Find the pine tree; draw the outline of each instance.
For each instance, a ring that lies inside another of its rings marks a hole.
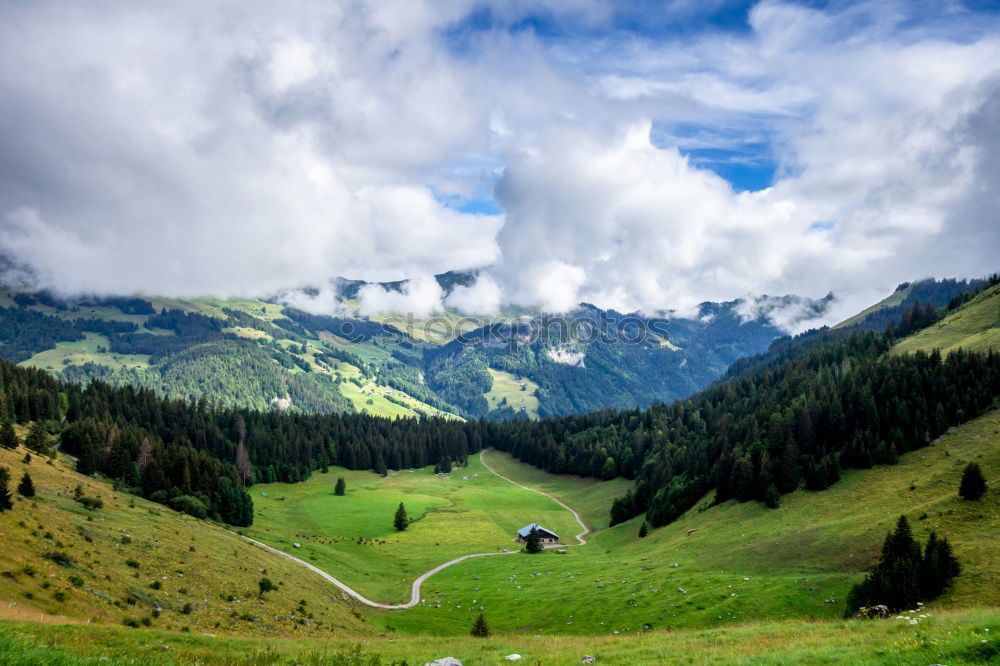
[[[487,638],[491,635],[490,629],[482,613],[481,612],[475,621],[470,632],[473,637]]]
[[[775,485],[771,484],[767,488],[764,495],[764,502],[768,508],[778,508],[780,505],[780,495]]]
[[[395,513],[394,520],[394,526],[397,531],[402,531],[406,530],[409,524],[409,519],[404,504],[401,502]]]
[[[32,459],[30,452],[29,452],[27,453],[26,453],[22,460],[23,465],[24,464],[30,464]]]
[[[13,499],[8,487],[9,473],[5,467],[0,467],[0,512],[14,508],[12,499]]]
[[[986,482],[979,465],[973,462],[968,465],[964,470],[959,489],[959,495],[965,499],[972,501],[979,500],[987,490]]]
[[[639,530],[638,535],[639,538],[643,538],[647,536],[648,530],[647,524],[644,520]]]
[[[31,478],[27,471],[25,472],[20,481],[17,489],[18,493],[24,497],[30,498],[35,496],[35,487]]]
[[[5,419],[0,425],[0,446],[9,449],[15,449],[19,444],[16,434],[10,421]]]
[[[48,438],[48,434],[45,430],[44,426],[39,422],[35,422],[31,427],[25,440],[25,446],[29,449],[41,454],[47,454],[49,449]]]
[[[525,549],[527,553],[532,554],[542,553],[543,549],[540,537],[535,527],[532,527],[525,539]]]
[[[346,492],[346,485],[345,481],[343,477],[338,477],[335,485],[334,494],[338,496],[344,496]]]

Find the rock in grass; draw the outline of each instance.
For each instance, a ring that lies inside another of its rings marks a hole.
[[[521,655],[516,653],[508,655],[507,654],[504,658],[504,659],[510,661],[516,661],[521,659]]]
[[[428,662],[423,665],[425,666],[462,666],[462,662],[454,657],[444,657],[444,658],[436,660],[432,662]]]
[[[596,662],[596,657],[590,655],[586,655],[581,659],[580,663],[585,664],[592,664]]]

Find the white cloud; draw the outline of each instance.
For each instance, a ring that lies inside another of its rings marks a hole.
[[[378,284],[368,284],[361,287],[358,296],[360,301],[359,310],[362,314],[369,315],[384,313],[408,313],[419,319],[443,310],[442,300],[443,292],[439,284],[433,276],[419,276],[404,283],[399,290],[384,287]]]
[[[444,304],[465,314],[474,315],[490,315],[498,312],[502,302],[502,293],[499,286],[490,274],[481,272],[471,285],[456,285],[445,299]]]
[[[289,8],[262,2],[136,3],[87,6],[48,0],[5,7],[0,42],[0,252],[33,269],[40,286],[73,292],[269,295],[343,276],[376,281],[423,276],[404,294],[367,289],[364,308],[434,311],[443,304],[429,275],[451,269],[489,266],[474,286],[456,289],[446,304],[465,310],[495,310],[500,298],[554,310],[567,310],[582,300],[623,310],[689,309],[702,300],[729,300],[748,293],[838,294],[828,317],[845,316],[888,293],[898,282],[930,274],[972,276],[996,270],[1000,81],[1000,40],[996,18],[901,1],[836,3],[824,10],[765,0],[750,11],[750,31],[650,37],[610,30],[618,4],[593,0],[545,3],[550,20],[570,26],[564,35],[541,37],[528,30],[466,31],[456,49],[444,36],[478,4],[472,0],[373,0],[347,4],[298,2]],[[683,154],[685,135],[692,147],[731,149],[741,141],[768,141],[778,167],[772,188],[743,194]],[[505,216],[465,215],[441,202],[480,195],[495,183]],[[500,25],[517,25],[538,3],[493,3]],[[668,4],[663,15],[686,21],[707,5],[681,0]],[[301,307],[335,307],[324,291]]]

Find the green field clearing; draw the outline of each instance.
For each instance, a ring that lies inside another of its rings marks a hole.
[[[528,378],[519,378],[511,373],[491,368],[487,368],[493,379],[493,387],[485,396],[491,410],[506,404],[510,406],[515,412],[524,411],[532,418],[538,418],[538,399],[536,395],[537,384]],[[520,387],[524,384],[524,390]]]
[[[572,475],[556,475],[520,462],[508,453],[494,450],[483,453],[487,464],[497,473],[510,479],[516,483],[553,495],[578,512],[589,529],[594,532],[607,528],[610,520],[610,507],[614,499],[621,496],[635,484],[620,477],[607,481],[600,481],[590,477],[580,477]]]
[[[977,460],[988,479],[1000,479],[1000,413],[992,413],[957,429],[923,450],[906,454],[896,466],[847,471],[840,482],[819,494],[802,490],[782,497],[782,506],[772,511],[757,503],[728,502],[712,507],[709,497],[673,524],[653,531],[644,539],[636,538],[641,518],[595,533],[587,546],[571,548],[565,556],[552,553],[501,560],[486,558],[463,563],[440,572],[425,584],[425,605],[380,617],[385,624],[406,632],[456,633],[470,624],[476,612],[468,608],[483,605],[492,625],[503,631],[542,633],[635,633],[647,625],[654,628],[685,629],[782,618],[838,618],[843,613],[845,595],[864,569],[874,562],[886,534],[900,514],[906,514],[921,541],[931,529],[948,535],[965,570],[950,591],[929,608],[1000,606],[1000,493],[993,491],[980,502],[965,502],[956,495],[961,472],[967,462]],[[499,473],[534,482],[572,506],[586,493],[579,480],[564,479],[526,466],[521,476],[512,467],[521,465],[509,459],[494,466]],[[585,512],[595,521],[602,500]]]
[[[472,553],[494,552],[518,548],[512,540],[517,529],[531,522],[538,522],[568,538],[581,530],[571,514],[549,499],[516,486],[488,472],[476,457],[470,457],[468,466],[444,478],[434,475],[431,468],[393,473],[385,479],[369,472],[331,468],[330,474],[315,474],[306,482],[295,484],[256,484],[252,489],[256,520],[245,534],[317,565],[372,600],[391,604],[410,600],[410,584],[415,577],[448,560]],[[392,527],[393,513],[400,502],[404,502],[413,522],[407,531],[398,534]],[[346,478],[348,493],[344,498],[332,495],[337,476]],[[526,556],[510,555],[492,559],[509,561]]]
[[[1000,351],[1000,284],[983,292],[937,323],[901,341],[891,351],[898,354],[920,351],[930,352],[938,348],[944,355],[959,348],[969,351],[987,352],[991,349]]]
[[[89,362],[115,368],[149,368],[149,355],[120,354],[109,352],[98,352],[98,347],[107,348],[109,342],[105,336],[94,333],[84,333],[85,340],[73,342],[59,342],[55,348],[43,351],[20,363],[22,366],[59,371],[67,365],[82,365]]]

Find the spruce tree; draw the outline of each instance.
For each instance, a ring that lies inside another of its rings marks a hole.
[[[772,508],[778,508],[780,505],[780,494],[774,484],[770,484],[767,488],[764,495],[764,501],[767,507]]]
[[[525,549],[527,553],[532,554],[542,553],[543,549],[540,537],[535,527],[532,527],[525,539]]]
[[[42,454],[47,454],[49,449],[48,438],[48,434],[45,430],[44,426],[39,422],[35,422],[31,427],[25,440],[25,446],[29,449]]]
[[[30,464],[32,459],[30,452],[29,452],[27,453],[26,453],[22,460],[23,465],[24,464]]]
[[[975,501],[980,499],[986,491],[987,487],[985,479],[979,466],[973,462],[968,465],[964,470],[959,489],[959,495],[967,500]]]
[[[644,520],[639,530],[638,535],[639,538],[643,538],[647,536],[648,530],[647,524]]]
[[[0,467],[0,512],[14,508],[11,494],[8,487],[9,473],[7,469],[3,467]]]
[[[482,613],[481,612],[475,621],[470,632],[473,637],[487,638],[491,635],[490,629]]]
[[[19,443],[18,439],[11,423],[9,420],[5,419],[0,425],[0,446],[9,449],[16,449]]]
[[[334,494],[337,496],[344,496],[346,492],[346,485],[345,481],[343,477],[338,477],[335,485]]]
[[[404,504],[401,502],[395,513],[394,520],[394,526],[397,531],[402,531],[406,530],[409,524],[409,519]]]
[[[25,497],[30,498],[35,496],[35,487],[31,478],[27,471],[25,472],[20,481],[17,490],[19,494]]]

